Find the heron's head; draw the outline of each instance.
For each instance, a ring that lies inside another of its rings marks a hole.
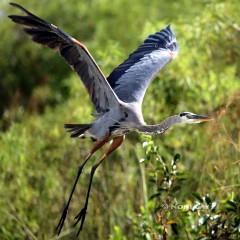
[[[182,112],[178,115],[180,119],[180,123],[184,123],[191,124],[205,122],[213,120],[214,119],[210,117],[205,115],[200,115],[189,112]]]

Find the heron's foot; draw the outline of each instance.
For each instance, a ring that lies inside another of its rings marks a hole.
[[[69,205],[67,203],[64,208],[60,219],[58,224],[55,230],[59,236],[59,234],[60,234],[64,224],[68,211],[68,209]]]
[[[80,225],[79,229],[77,233],[77,237],[78,236],[83,227],[83,226],[87,212],[87,207],[85,207],[87,206],[83,207],[80,211],[76,216],[76,218],[75,216],[76,222],[74,224],[75,227],[79,222],[81,222]]]

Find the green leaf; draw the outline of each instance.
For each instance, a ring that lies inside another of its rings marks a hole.
[[[204,196],[204,200],[210,208],[212,201],[210,197],[208,196]]]
[[[191,194],[200,202],[203,203],[203,199],[200,195],[199,193],[195,192]]]
[[[228,199],[227,204],[233,208],[233,209],[237,209],[237,205],[234,201],[230,200],[229,201]]]
[[[210,217],[208,216],[210,215],[205,215],[201,217],[200,217],[198,222],[200,226],[207,224],[208,221]]]
[[[155,198],[160,196],[161,194],[161,192],[159,192],[152,194],[149,198],[149,200],[151,200]]]
[[[181,156],[178,152],[176,155],[175,153],[174,160],[175,164],[179,159],[180,161]]]

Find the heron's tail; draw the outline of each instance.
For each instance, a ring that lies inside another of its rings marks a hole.
[[[68,130],[67,131],[71,133],[71,137],[73,138],[78,137],[82,137],[85,135],[83,135],[85,131],[87,131],[90,127],[91,129],[92,124],[64,124],[64,128]]]

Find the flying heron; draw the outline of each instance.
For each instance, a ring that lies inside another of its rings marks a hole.
[[[56,228],[57,233],[60,234],[69,209],[70,202],[80,175],[85,165],[92,155],[105,144],[109,142],[110,146],[96,164],[92,166],[86,199],[84,206],[77,215],[75,225],[80,224],[77,234],[82,230],[87,211],[89,197],[94,174],[99,165],[115,150],[123,143],[126,134],[132,131],[137,131],[146,134],[164,134],[167,129],[173,125],[187,123],[198,123],[211,120],[209,116],[195,114],[190,112],[182,112],[179,114],[168,117],[159,124],[153,125],[147,125],[144,120],[142,113],[141,107],[144,96],[148,86],[151,82],[156,74],[168,63],[175,58],[178,52],[178,47],[175,35],[169,26],[147,37],[143,43],[121,64],[106,78],[84,44],[64,32],[54,25],[49,23],[33,14],[18,4],[14,3],[9,3],[13,6],[23,11],[26,15],[11,15],[9,16],[14,22],[25,26],[24,31],[31,36],[32,40],[38,43],[45,45],[58,51],[59,53],[77,73],[88,91],[90,98],[96,110],[95,119],[92,123],[84,124],[65,124],[65,127],[70,133],[73,138],[77,137],[82,138],[89,137],[95,141],[94,146],[78,168],[77,175],[68,200],[64,207],[60,220]]]

